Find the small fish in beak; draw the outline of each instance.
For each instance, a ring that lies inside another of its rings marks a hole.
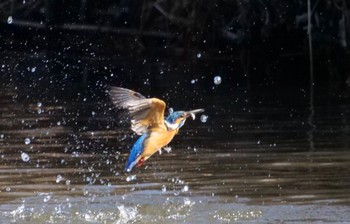
[[[194,113],[190,113],[191,116],[194,121],[196,117]]]
[[[197,112],[198,113],[200,113],[204,112],[204,109],[195,109],[197,110],[193,110],[186,112],[186,116],[189,117],[191,116],[194,121],[196,117]]]

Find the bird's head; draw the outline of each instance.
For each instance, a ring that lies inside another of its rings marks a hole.
[[[184,124],[186,120],[188,117],[192,117],[193,119],[194,120],[197,113],[205,112],[204,111],[204,109],[195,109],[197,110],[185,111],[178,111],[170,113],[166,119],[165,118],[165,123],[166,127],[170,130],[175,130],[181,128]]]

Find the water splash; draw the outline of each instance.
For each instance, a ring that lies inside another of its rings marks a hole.
[[[128,182],[132,181],[137,179],[136,175],[131,175],[127,177],[126,180]]]
[[[167,190],[166,186],[164,185],[162,185],[162,190],[161,188],[162,192],[166,192]]]
[[[137,217],[138,212],[136,207],[126,207],[123,205],[121,205],[117,207],[119,211],[119,220],[115,223],[120,224],[125,223],[129,223],[136,219]]]
[[[60,175],[57,175],[56,178],[56,183],[60,183],[63,179],[64,178]]]

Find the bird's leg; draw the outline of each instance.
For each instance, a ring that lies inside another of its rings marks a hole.
[[[141,167],[144,163],[145,162],[144,157],[141,157],[136,166],[137,167]]]

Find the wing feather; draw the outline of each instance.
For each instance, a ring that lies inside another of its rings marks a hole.
[[[146,133],[149,129],[158,128],[166,129],[164,122],[164,113],[166,105],[164,101],[156,98],[147,98],[142,95],[141,94],[128,89],[117,87],[111,87],[109,94],[112,101],[114,105],[118,108],[122,108],[128,110],[131,117],[131,129],[139,135]]]

